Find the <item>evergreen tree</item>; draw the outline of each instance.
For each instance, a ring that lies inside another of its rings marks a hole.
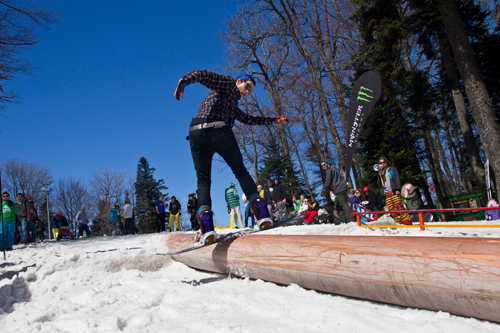
[[[265,147],[265,152],[261,162],[260,160],[262,166],[259,171],[260,176],[256,183],[263,184],[267,184],[267,179],[271,179],[278,178],[284,186],[288,198],[287,203],[288,207],[292,205],[291,196],[296,193],[300,193],[305,186],[305,183],[294,166],[292,162],[287,162],[280,150],[277,142],[275,140]],[[288,170],[292,170],[292,174],[290,176]]]
[[[168,194],[161,191],[169,189],[164,184],[164,180],[160,178],[157,182],[153,176],[155,168],[150,167],[149,163],[145,157],[141,157],[137,167],[137,171],[136,182],[134,183],[136,200],[135,203],[135,218],[138,223],[139,228],[145,233],[155,232],[156,229],[155,224],[156,212],[155,205],[155,201],[163,194],[166,203],[169,199]]]

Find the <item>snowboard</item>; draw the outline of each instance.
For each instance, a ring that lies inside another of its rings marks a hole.
[[[191,247],[181,250],[173,252],[165,253],[157,253],[157,255],[174,255],[188,252],[192,251],[209,246],[217,244],[217,243],[232,240],[242,236],[254,234],[267,230],[271,230],[276,228],[293,225],[301,224],[303,222],[303,218],[307,215],[303,214],[300,214],[278,222],[272,224],[274,225],[270,228],[262,230],[244,229],[243,230],[234,232],[219,236],[213,243],[204,245],[200,245]]]

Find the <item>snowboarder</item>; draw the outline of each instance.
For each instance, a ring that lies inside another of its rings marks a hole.
[[[236,119],[243,123],[250,125],[266,125],[288,122],[287,117],[259,117],[250,115],[241,111],[238,106],[239,99],[251,94],[256,84],[254,78],[247,74],[242,74],[236,79],[206,70],[199,70],[185,74],[179,81],[174,96],[177,100],[182,100],[184,90],[187,85],[198,82],[212,90],[202,103],[197,115],[191,121],[189,132],[190,147],[198,182],[199,207],[197,215],[197,219],[200,225],[200,230],[193,241],[202,244],[214,242],[216,237],[213,225],[213,216],[210,192],[211,184],[211,170],[213,154],[217,153],[225,160],[237,178],[244,193],[249,199],[252,211],[256,217],[255,227],[259,229],[270,228],[272,224],[265,200],[258,195],[256,185],[243,163],[243,158],[231,127],[233,126]]]

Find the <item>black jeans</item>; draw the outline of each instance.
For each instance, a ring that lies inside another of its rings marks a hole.
[[[165,230],[165,213],[158,213],[156,217],[156,232],[164,232]]]
[[[82,223],[78,224],[78,237],[83,237],[83,231],[85,231],[87,236],[87,237],[91,237],[91,233],[88,225],[86,224],[80,224]]]
[[[124,231],[125,235],[134,234],[133,225],[133,218],[125,218],[124,221]]]
[[[212,161],[213,156],[216,152],[224,159],[238,180],[243,191],[248,199],[252,195],[257,193],[257,188],[255,182],[244,165],[243,158],[232,130],[230,126],[226,126],[221,128],[211,128],[194,130],[189,132],[189,137],[191,152],[197,177],[198,195],[198,206],[207,205],[212,206],[211,198],[210,194]]]

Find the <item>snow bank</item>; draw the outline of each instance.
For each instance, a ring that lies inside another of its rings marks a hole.
[[[15,249],[7,254],[7,261],[0,262],[0,330],[7,332],[154,332],[283,332],[292,333],[336,331],[341,332],[429,332],[457,331],[464,332],[499,332],[500,325],[438,312],[401,308],[325,294],[303,289],[295,285],[284,287],[258,280],[240,279],[193,270],[164,256],[157,256],[156,252],[166,252],[160,243],[163,233],[137,236],[109,237],[57,242],[52,241]],[[338,227],[337,226],[292,227],[266,232],[285,233],[335,232],[388,235],[394,232],[408,233],[414,230],[376,231],[344,225]]]

